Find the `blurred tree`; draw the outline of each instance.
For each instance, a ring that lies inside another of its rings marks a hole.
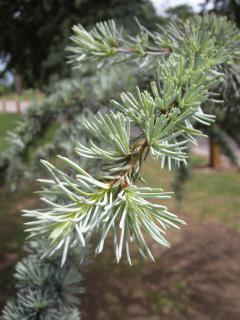
[[[237,60],[235,66],[224,66],[223,71],[225,75],[225,82],[216,91],[225,102],[223,107],[220,105],[216,110],[216,106],[207,104],[203,107],[209,112],[216,115],[216,123],[206,130],[203,126],[201,129],[209,136],[209,167],[218,168],[222,166],[221,159],[221,153],[226,155],[235,166],[239,163],[231,144],[229,144],[229,139],[226,139],[226,133],[237,143],[240,145],[240,131],[239,127],[240,113],[240,88],[239,65]],[[239,28],[240,24],[240,0],[207,0],[202,4],[203,12],[207,11],[207,6],[212,3],[212,8],[208,12],[213,12],[220,15],[224,15],[235,22]],[[189,5],[177,5],[179,6],[172,7],[167,10],[167,13],[170,18],[179,18],[184,20],[195,14]],[[181,180],[181,183],[174,181],[175,192],[178,192],[177,187],[183,184]],[[176,178],[178,179],[182,177],[181,173],[177,173]],[[186,168],[180,168],[183,172],[183,176],[185,177],[185,173]]]
[[[86,27],[90,26],[99,20],[113,18],[128,28],[133,26],[134,20],[128,17],[136,16],[146,25],[152,24],[152,18],[154,14],[154,10],[150,1],[146,0],[82,0],[44,0],[40,1],[28,0],[0,0],[0,58],[5,64],[5,69],[2,73],[9,70],[21,76],[22,82],[24,86],[31,87],[41,86],[47,83],[50,79],[61,78],[70,74],[70,70],[65,62],[65,50],[72,27],[75,23],[80,23]]]
[[[210,10],[217,14],[226,15],[229,19],[234,20],[238,27],[240,27],[240,1],[238,0],[204,0],[206,1],[202,4],[203,10],[204,11],[206,11],[207,5],[212,4],[213,4],[213,8]]]
[[[215,167],[221,166],[221,161],[220,154],[221,150],[229,157],[232,163],[239,164],[233,150],[224,136],[224,131],[240,146],[240,131],[239,127],[240,115],[240,91],[239,60],[234,67],[225,67],[224,70],[226,82],[219,88],[219,92],[225,102],[223,108],[219,108],[217,115],[217,123],[210,129],[208,133],[210,140],[210,166]],[[209,11],[217,14],[226,16],[231,20],[235,22],[238,27],[240,27],[240,0],[206,0],[202,5],[202,11],[206,13],[208,4],[212,4],[212,7]]]
[[[168,8],[166,11],[166,12],[170,17],[179,18],[183,20],[187,19],[188,18],[194,14],[192,7],[187,4],[181,4],[183,5],[179,5],[172,7]]]

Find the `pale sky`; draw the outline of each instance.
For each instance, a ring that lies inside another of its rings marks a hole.
[[[161,14],[160,15],[164,14],[165,10],[170,7],[174,7],[178,5],[185,4],[186,4],[190,5],[193,9],[193,10],[197,12],[201,9],[199,5],[200,4],[205,2],[205,0],[151,0],[156,10],[157,14]]]

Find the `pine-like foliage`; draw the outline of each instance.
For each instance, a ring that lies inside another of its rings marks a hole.
[[[131,263],[130,245],[134,242],[142,256],[154,260],[145,238],[145,233],[163,246],[170,246],[164,235],[169,227],[178,228],[184,222],[174,214],[170,213],[163,204],[152,200],[163,200],[171,196],[171,192],[165,192],[159,188],[142,187],[138,182],[143,180],[141,173],[142,162],[149,156],[161,162],[162,167],[167,166],[169,169],[187,161],[187,143],[196,143],[195,136],[202,133],[193,127],[196,122],[208,126],[215,120],[213,115],[204,113],[201,105],[207,101],[216,101],[211,92],[222,80],[221,64],[230,64],[239,58],[239,44],[240,36],[236,27],[225,19],[211,16],[193,18],[183,23],[179,21],[170,24],[163,30],[152,33],[140,25],[140,33],[136,37],[124,36],[122,32],[117,30],[114,21],[99,23],[89,32],[81,26],[74,27],[73,46],[68,49],[71,53],[70,60],[77,69],[85,63],[96,63],[100,65],[133,62],[140,66],[157,72],[157,79],[150,84],[151,89],[142,91],[138,88],[133,92],[123,92],[119,98],[112,101],[113,111],[108,114],[99,113],[90,121],[84,121],[85,128],[100,140],[100,146],[93,141],[88,145],[79,144],[76,150],[80,157],[103,160],[102,171],[97,177],[82,169],[79,164],[65,157],[59,156],[60,160],[75,172],[75,176],[70,176],[46,161],[42,161],[52,178],[40,180],[44,185],[42,200],[49,206],[40,210],[24,211],[24,216],[32,220],[26,223],[31,237],[46,235],[49,239],[49,246],[44,255],[50,255],[58,250],[62,252],[61,265],[65,263],[69,248],[77,246],[82,253],[93,236],[97,239],[96,254],[102,252],[106,237],[111,233],[116,258],[118,262],[125,251],[129,263]],[[52,200],[54,195],[61,195],[65,200],[64,204]],[[137,128],[140,133],[134,135],[132,130]]]
[[[46,242],[42,239],[38,239],[38,241],[33,241],[29,242],[26,248],[29,255],[16,264],[16,271],[14,275],[16,282],[17,296],[9,301],[4,308],[1,319],[4,320],[66,320],[80,320],[80,315],[78,309],[80,300],[78,295],[83,292],[81,285],[81,276],[77,268],[79,260],[79,255],[72,251],[70,253],[70,258],[67,264],[62,268],[59,267],[59,255],[45,259],[39,259],[44,251]]]
[[[33,103],[21,117],[13,131],[9,132],[8,137],[8,148],[0,153],[0,184],[7,183],[11,190],[16,190],[20,185],[22,188],[24,180],[40,177],[42,166],[39,165],[39,158],[49,159],[57,153],[63,153],[73,157],[73,149],[77,141],[86,141],[87,137],[85,128],[81,124],[87,116],[88,118],[99,110],[104,108],[113,94],[124,88],[133,85],[135,82],[131,71],[124,69],[124,74],[121,78],[119,77],[120,69],[118,66],[110,69],[103,69],[93,73],[91,66],[88,66],[72,78],[59,81],[49,88],[45,98],[41,102]],[[55,126],[54,137],[44,138],[46,132],[51,126]]]

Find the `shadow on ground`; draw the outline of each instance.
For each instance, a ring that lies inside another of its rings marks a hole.
[[[160,253],[156,263],[147,264],[143,263],[137,264],[132,268],[123,264],[117,265],[112,263],[111,250],[105,250],[104,255],[100,257],[93,263],[85,274],[85,281],[86,293],[83,298],[82,309],[83,320],[99,320],[103,319],[124,320],[134,319],[141,320],[223,320],[235,320],[240,319],[240,306],[239,302],[240,286],[240,257],[239,253],[240,243],[240,234],[217,222],[210,222],[194,227],[186,227],[181,237],[171,249],[165,250]],[[159,250],[154,247],[154,251]]]

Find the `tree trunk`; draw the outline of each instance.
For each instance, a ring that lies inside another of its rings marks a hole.
[[[20,95],[22,90],[22,80],[21,75],[16,72],[15,74],[14,81],[15,86],[16,100],[16,107],[17,113],[21,113],[21,108],[19,98]]]
[[[221,148],[219,143],[213,138],[209,138],[210,156],[210,167],[214,168],[218,168],[221,167]]]
[[[15,91],[17,95],[20,95],[22,90],[22,79],[20,75],[21,74],[16,73],[15,76],[14,83],[15,81]]]

